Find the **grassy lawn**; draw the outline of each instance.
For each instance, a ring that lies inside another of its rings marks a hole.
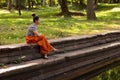
[[[80,35],[97,34],[114,30],[119,30],[120,28],[120,6],[116,4],[106,5],[108,4],[101,4],[96,11],[96,15],[98,19],[95,21],[90,21],[86,20],[86,16],[72,16],[72,18],[63,18],[63,16],[56,16],[54,15],[60,12],[60,8],[58,7],[41,7],[38,9],[36,9],[29,11],[22,10],[22,14],[20,17],[17,12],[13,10],[13,11],[10,12],[4,9],[0,9],[0,45],[6,44],[19,43],[25,42],[24,36],[25,36],[28,26],[32,23],[32,19],[31,14],[34,12],[40,16],[41,20],[41,22],[39,26],[39,32],[40,32],[45,35],[48,39],[52,38],[56,38],[70,36]],[[86,14],[86,10],[79,10],[79,8],[71,7],[70,6],[70,11],[77,11],[82,12]]]

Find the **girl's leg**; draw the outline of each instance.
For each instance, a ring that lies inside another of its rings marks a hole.
[[[44,35],[38,36],[39,38],[38,45],[40,45],[41,50],[42,54],[47,55],[47,54],[55,49],[47,40]]]
[[[48,53],[52,51],[56,51],[58,49],[56,49],[51,45],[50,44],[47,40],[44,35],[40,35],[42,36],[29,37],[26,37],[26,42],[29,43],[38,43],[39,47],[40,45],[40,50],[41,52],[44,56],[44,58],[48,58],[47,55]]]

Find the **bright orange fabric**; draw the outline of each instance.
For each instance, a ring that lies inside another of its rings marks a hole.
[[[44,35],[40,35],[42,36],[26,36],[25,39],[26,37],[26,42],[29,44],[33,43],[37,43],[40,47],[40,52],[41,50],[42,54],[49,54],[47,53],[53,51],[53,49],[54,49],[52,45],[50,45],[50,44],[47,40]]]

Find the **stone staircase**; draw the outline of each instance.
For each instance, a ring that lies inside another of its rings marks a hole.
[[[11,45],[0,46],[0,63],[2,63],[6,64],[8,68],[0,68],[0,80],[71,80],[73,79],[74,80],[78,78],[79,77],[85,80],[91,76],[90,74],[92,74],[97,75],[93,72],[95,71],[99,72],[101,68],[102,69],[106,66],[110,66],[110,64],[114,64],[115,62],[118,66],[120,63],[120,32],[111,32],[113,33],[108,33],[104,34],[87,36],[81,36],[71,37],[54,40],[49,40],[53,46],[54,46],[59,49],[59,52],[55,53],[54,52],[49,54],[49,59],[42,59],[40,53],[38,45],[34,44],[29,45],[25,44],[21,44]],[[13,62],[20,58],[24,61],[23,62],[18,64],[13,64]],[[89,77],[88,75],[89,73]]]

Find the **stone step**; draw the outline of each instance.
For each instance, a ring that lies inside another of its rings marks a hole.
[[[116,42],[111,42],[103,44],[96,45],[93,43],[88,43],[84,44],[86,43],[82,44],[78,44],[70,46],[65,46],[61,48],[58,48],[59,51],[55,53],[53,52],[54,53],[50,53],[50,56],[52,54],[56,54],[60,53],[61,54],[71,52],[78,50],[79,50],[83,49],[81,50],[89,48],[90,50],[91,46],[93,49],[93,47],[97,47],[98,46],[99,47],[105,45],[118,44],[119,44],[120,41],[114,41]]]
[[[55,40],[49,40],[52,45],[59,49],[61,50],[57,53],[61,53],[65,52],[64,53],[69,51],[85,48],[95,46],[108,43],[116,41],[120,41],[120,34],[119,32],[115,32],[113,33],[109,33],[97,35],[89,35],[79,36],[73,37],[63,38]],[[39,50],[39,46],[35,44],[29,44],[31,45],[25,44],[16,44],[14,45],[10,45],[0,46],[0,63],[7,64],[13,63],[14,61],[19,60],[28,61],[41,58],[40,52]],[[57,54],[55,53],[51,53],[50,55]]]
[[[2,68],[0,68],[0,79],[4,80],[13,80],[11,79],[18,80],[35,80],[36,77],[40,79],[40,80],[45,79],[51,80],[51,77],[57,76],[62,74],[65,73],[70,72],[68,71],[76,69],[78,68],[87,66],[91,64],[91,65],[98,62],[106,60],[109,61],[108,59],[114,58],[116,60],[120,60],[120,42],[112,42],[114,43],[102,44],[104,45],[99,45],[92,47],[90,47],[78,50],[67,52],[63,54],[56,54],[49,57],[50,58],[46,60],[44,59],[39,59],[25,62],[18,64],[14,64],[6,65],[9,67],[4,69]],[[91,69],[80,73],[82,75],[93,69]],[[59,80],[59,78],[61,79],[62,77],[57,77],[57,78],[53,80]],[[96,67],[95,67],[96,69],[98,68]],[[68,80],[66,79],[65,79],[63,80]],[[107,61],[106,63],[108,64]]]

